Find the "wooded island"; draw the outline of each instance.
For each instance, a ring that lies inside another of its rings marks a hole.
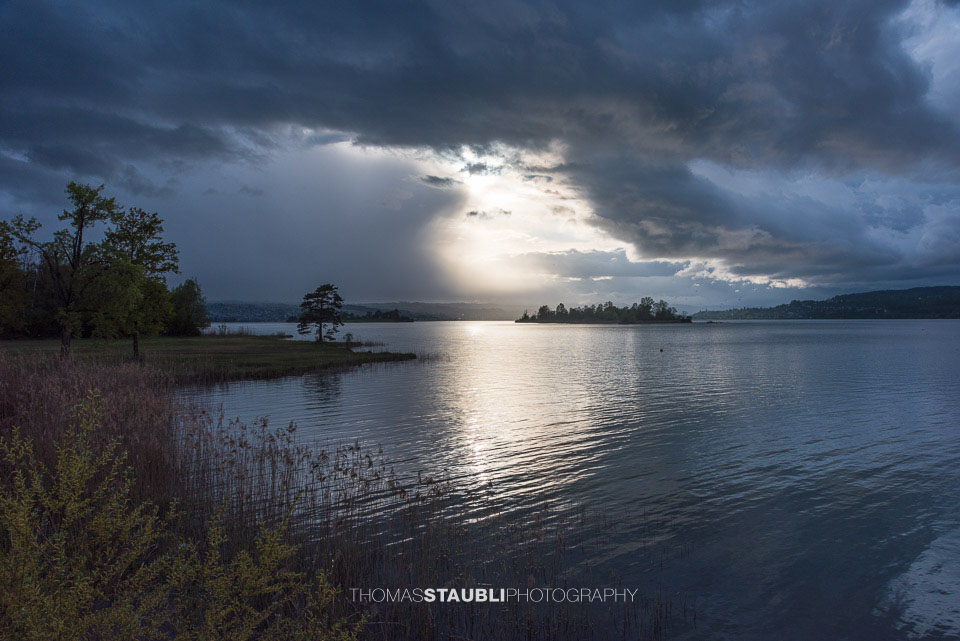
[[[631,306],[617,307],[610,301],[596,305],[587,305],[568,308],[561,302],[552,311],[548,305],[541,306],[533,316],[526,311],[515,323],[565,323],[588,324],[633,324],[656,323],[692,323],[691,317],[681,314],[667,302],[663,300],[656,302],[650,297],[645,297]]]

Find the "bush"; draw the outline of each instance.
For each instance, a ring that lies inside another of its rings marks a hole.
[[[134,480],[119,438],[95,448],[93,438],[104,410],[98,395],[91,393],[77,408],[76,421],[57,444],[57,459],[51,468],[37,459],[30,441],[15,428],[9,437],[0,440],[4,492],[0,496],[0,638],[29,640],[148,639],[196,640],[215,639],[299,639],[347,641],[356,637],[354,629],[328,615],[335,592],[321,572],[312,581],[292,568],[297,547],[289,543],[285,524],[260,530],[253,547],[231,554],[222,525],[215,517],[201,543],[178,535],[176,509],[162,517],[157,505],[132,500]]]

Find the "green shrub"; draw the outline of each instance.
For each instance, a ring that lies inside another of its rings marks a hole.
[[[35,455],[31,443],[16,429],[0,442],[0,463],[2,470],[0,500],[0,638],[30,641],[104,639],[203,641],[215,639],[299,639],[347,641],[355,638],[356,629],[328,616],[336,592],[321,573],[313,581],[294,569],[295,546],[290,543],[286,527],[261,528],[252,549],[227,554],[226,536],[218,518],[212,521],[202,542],[177,535],[175,504],[162,516],[157,506],[132,500],[133,480],[119,439],[95,447],[93,437],[103,410],[98,395],[89,395],[77,409],[75,423],[58,442],[55,464],[46,467]]]

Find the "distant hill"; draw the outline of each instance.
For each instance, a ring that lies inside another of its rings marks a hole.
[[[206,306],[208,318],[212,323],[223,322],[281,322],[286,321],[288,317],[299,313],[299,305],[291,303],[268,303],[229,301],[220,301],[216,302],[208,302]]]
[[[746,308],[718,311],[702,311],[693,315],[694,320],[770,320],[793,319],[825,319],[960,318],[960,286],[916,287],[903,290],[887,290],[841,295],[823,301],[805,300],[794,300],[789,303],[770,308]]]
[[[386,303],[362,303],[363,306],[384,311],[397,309],[416,320],[515,320],[523,311],[523,306],[476,303],[434,303],[404,302]]]
[[[439,320],[514,320],[522,311],[521,307],[471,303],[438,303],[393,302],[381,303],[344,304],[343,312],[359,317],[374,314],[378,311],[387,312],[398,310],[401,315],[418,321]],[[299,306],[295,303],[273,303],[230,301],[207,302],[208,316],[211,322],[282,322],[299,313]]]

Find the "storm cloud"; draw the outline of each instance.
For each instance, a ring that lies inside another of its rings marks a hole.
[[[453,159],[465,148],[496,157],[535,184],[568,186],[590,203],[594,225],[647,259],[701,267],[700,276],[837,287],[955,282],[960,265],[960,74],[946,63],[953,43],[930,25],[960,24],[957,4],[920,0],[651,1],[634,3],[496,2],[128,2],[68,3],[13,1],[0,6],[0,204],[27,210],[49,205],[68,177],[107,181],[138,197],[172,198],[194,179],[228,163],[250,168],[291,149],[349,145],[424,150]],[[379,216],[386,229],[408,229],[390,249],[399,264],[419,265],[411,275],[449,296],[423,263],[424,236],[412,230],[449,211],[458,179],[417,174],[408,192],[384,194]],[[243,199],[264,208],[276,189],[254,177],[233,191],[264,197]],[[577,263],[587,279],[597,270],[595,256],[566,257],[556,273],[569,276]],[[460,170],[465,177],[498,174],[498,166],[464,159]],[[562,163],[534,167],[524,155],[561,148]],[[269,216],[251,217],[245,230],[254,235],[274,224]],[[336,216],[365,220],[366,205],[346,205]],[[184,203],[183,210],[207,208],[198,200]],[[389,217],[402,201],[406,218]],[[412,214],[411,201],[428,208]],[[608,276],[627,276],[629,265]]]

